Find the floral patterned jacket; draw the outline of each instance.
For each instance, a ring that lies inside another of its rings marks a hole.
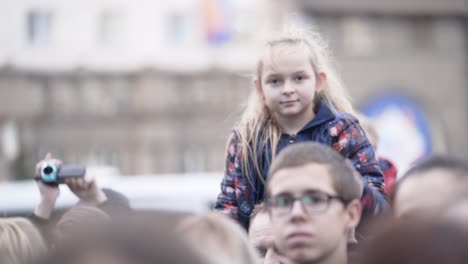
[[[384,188],[384,179],[373,150],[366,136],[357,119],[346,113],[334,114],[325,104],[321,103],[317,108],[316,115],[297,135],[282,134],[277,147],[277,153],[289,145],[299,142],[313,141],[327,145],[349,159],[362,176],[364,188],[361,200],[363,207],[363,217],[380,213],[388,204],[387,198]],[[217,199],[214,210],[223,212],[236,220],[248,230],[249,218],[255,205],[263,201],[264,197],[264,185],[255,169],[251,170],[252,179],[251,184],[243,174],[241,142],[235,130],[227,147],[225,175],[221,183],[221,191]],[[262,153],[262,159],[260,163],[263,175],[267,175],[271,158],[271,151],[265,150]]]

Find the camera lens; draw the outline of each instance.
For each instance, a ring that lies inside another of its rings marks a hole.
[[[50,166],[48,166],[43,169],[44,174],[49,174],[53,172],[53,168]]]

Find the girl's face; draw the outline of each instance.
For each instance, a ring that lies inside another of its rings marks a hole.
[[[279,45],[271,48],[262,59],[263,63],[262,76],[260,80],[261,84],[257,81],[256,85],[258,91],[263,98],[269,110],[273,113],[276,118],[300,118],[304,116],[313,115],[313,101],[316,93],[320,88],[320,80],[324,77],[320,73],[318,82],[317,76],[309,60],[310,53],[306,47],[299,45],[290,45]]]

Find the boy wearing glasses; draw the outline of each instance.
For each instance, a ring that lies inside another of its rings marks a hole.
[[[317,143],[309,142],[290,146],[280,153],[273,162],[270,168],[266,189],[266,204],[271,219],[277,250],[293,262],[297,264],[347,264],[347,248],[348,236],[356,227],[360,221],[362,207],[360,201],[363,190],[361,178],[349,160],[327,147]]]

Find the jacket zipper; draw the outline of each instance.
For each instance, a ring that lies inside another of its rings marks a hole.
[[[291,144],[295,143],[296,138],[296,134],[292,134],[291,136],[290,134],[290,138],[289,143]]]

